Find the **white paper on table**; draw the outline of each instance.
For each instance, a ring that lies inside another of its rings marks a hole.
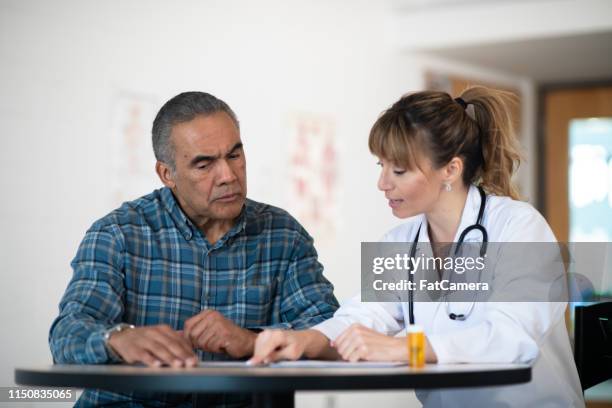
[[[269,367],[278,368],[389,368],[407,365],[407,363],[397,362],[371,362],[367,361],[357,362],[340,361],[320,360],[300,360],[296,361],[282,361],[270,364]]]
[[[235,368],[233,367],[241,368],[252,367],[245,362],[247,361],[200,361],[198,366],[204,368]]]
[[[257,366],[248,365],[245,361],[202,361],[199,363],[199,367],[231,368],[236,367],[240,368],[255,367],[288,368],[390,368],[408,365],[407,363],[399,362],[367,362],[365,361],[359,362],[337,361],[323,360],[300,360],[296,361],[283,361]]]

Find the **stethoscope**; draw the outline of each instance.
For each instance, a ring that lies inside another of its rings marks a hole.
[[[476,223],[464,229],[461,234],[455,248],[455,255],[458,254],[466,236],[473,230],[477,230],[481,232],[483,240],[480,249],[480,256],[484,257],[487,251],[488,239],[488,235],[487,231],[482,224],[486,202],[486,195],[483,189],[479,185],[478,189],[481,199],[479,211]],[[461,314],[452,313],[448,300],[445,298],[445,304],[446,312],[451,320],[464,321],[470,316],[475,306],[475,299],[471,304],[467,311]],[[415,322],[414,315],[414,295],[413,290],[408,290],[409,304],[409,322],[412,326]],[[410,258],[414,260],[416,253],[416,249],[420,234],[421,226],[419,226],[411,249]],[[410,286],[413,287],[414,275],[412,272],[412,265],[411,263],[408,272],[409,276]]]

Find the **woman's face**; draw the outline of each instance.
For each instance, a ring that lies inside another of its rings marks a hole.
[[[381,173],[377,184],[379,189],[384,192],[394,215],[399,218],[407,218],[422,213],[426,213],[430,211],[439,197],[443,183],[442,169],[435,171],[429,159],[425,159],[421,165],[411,170],[399,167],[387,160],[383,159],[379,159],[379,164],[381,167]]]

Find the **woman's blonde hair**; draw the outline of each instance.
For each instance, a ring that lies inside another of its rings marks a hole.
[[[482,186],[488,193],[519,199],[519,193],[511,178],[521,162],[520,146],[516,137],[510,111],[510,105],[516,103],[516,97],[512,93],[479,86],[467,88],[456,100],[444,92],[426,91],[405,95],[381,115],[372,127],[369,138],[369,149],[375,155],[390,161],[398,166],[412,170],[421,163],[419,155],[424,154],[431,159],[433,166],[437,169],[442,167],[455,157],[463,159],[463,182],[467,185],[472,183]]]

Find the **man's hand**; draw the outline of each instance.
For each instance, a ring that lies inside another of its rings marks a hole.
[[[190,341],[193,346],[208,352],[221,353],[226,353],[235,358],[240,358],[251,355],[253,351],[256,335],[255,333],[236,325],[217,311],[211,310],[206,310],[186,320],[184,327],[184,337]]]
[[[342,333],[332,344],[343,359],[349,361],[354,362],[362,360],[371,361],[406,361],[408,357],[406,338],[402,337],[399,338],[387,336],[359,324],[353,324]]]
[[[116,354],[118,354],[126,363],[143,363],[152,367],[158,367],[164,364],[174,367],[192,367],[197,365],[198,359],[193,350],[190,343],[178,332],[166,325],[158,325],[156,326],[147,326],[128,329],[112,334],[108,340],[108,344]]]

